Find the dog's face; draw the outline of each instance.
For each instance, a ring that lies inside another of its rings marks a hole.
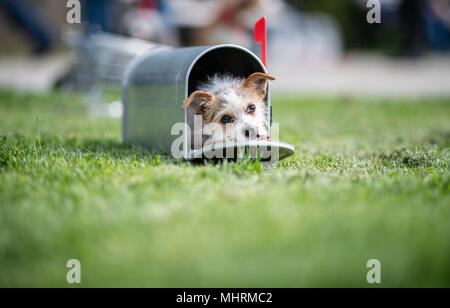
[[[246,79],[238,79],[227,76],[215,76],[206,83],[199,87],[200,91],[194,92],[184,103],[184,107],[187,108],[196,115],[201,115],[205,124],[203,130],[203,135],[210,136],[206,144],[228,141],[235,141],[256,139],[267,140],[269,128],[268,117],[268,109],[264,99],[267,93],[268,80],[274,80],[276,79],[264,73],[255,73]]]

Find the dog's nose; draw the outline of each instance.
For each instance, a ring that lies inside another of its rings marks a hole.
[[[246,127],[245,129],[244,127],[244,134],[246,138],[250,137],[254,138],[257,137],[257,133],[255,128],[250,127]]]

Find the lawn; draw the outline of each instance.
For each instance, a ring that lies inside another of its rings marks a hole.
[[[275,121],[280,123],[280,140],[296,145],[297,153],[271,170],[261,170],[259,163],[239,163],[195,165],[121,143],[120,120],[90,118],[85,112],[80,98],[55,93],[43,95],[23,95],[2,91],[0,99],[0,287],[66,287],[67,260],[80,259],[82,270],[82,287],[133,286],[162,287],[373,287],[366,282],[367,260],[375,258],[381,262],[381,287],[450,287],[450,98],[400,100],[341,97],[326,99],[273,96]]]

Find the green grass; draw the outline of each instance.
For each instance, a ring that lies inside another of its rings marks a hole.
[[[232,163],[221,165],[194,165],[121,144],[119,120],[88,118],[78,98],[56,94],[37,96],[0,92],[0,258],[0,287],[23,286],[66,286],[66,262],[74,257],[82,262],[82,287],[115,286],[185,287],[299,287],[332,286],[371,287],[366,281],[367,261],[373,258],[380,260],[382,267],[382,287],[450,287],[450,178],[449,174],[450,116],[450,99],[406,100],[366,100],[347,97],[333,99],[273,98],[275,120],[281,123],[281,140],[295,145],[298,153],[271,170],[261,170],[257,163]]]

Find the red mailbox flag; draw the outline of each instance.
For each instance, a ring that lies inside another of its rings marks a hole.
[[[262,61],[265,67],[267,68],[267,21],[265,16],[264,16],[256,22],[254,28],[254,39],[255,43],[260,44],[261,44],[261,55]],[[270,108],[270,112],[271,122],[272,124],[272,108]],[[271,140],[270,136],[266,139],[271,142]]]
[[[261,55],[263,64],[267,69],[267,48],[267,24],[266,17],[264,16],[255,23],[254,32],[254,39],[255,43],[258,43],[262,44],[262,50]]]

